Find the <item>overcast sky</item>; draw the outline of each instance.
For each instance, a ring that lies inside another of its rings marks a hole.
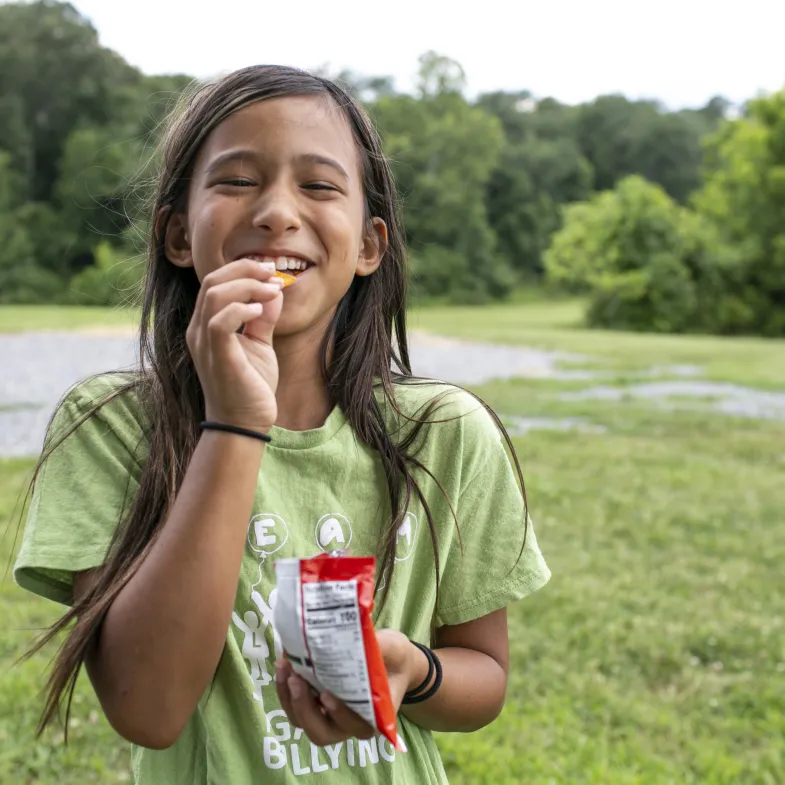
[[[73,0],[73,4],[95,24],[102,42],[148,73],[180,72],[205,77],[253,63],[277,63],[312,68],[327,64],[335,71],[345,68],[367,75],[393,75],[398,89],[411,89],[419,55],[429,48],[458,60],[467,72],[469,91],[529,89],[538,97],[550,95],[569,103],[584,101],[602,93],[621,92],[630,97],[658,98],[672,108],[701,105],[717,93],[739,103],[762,91],[775,91],[785,84],[785,0],[484,0],[468,3],[458,10],[461,0],[386,0],[374,4],[365,0],[209,0],[198,10],[194,0]]]

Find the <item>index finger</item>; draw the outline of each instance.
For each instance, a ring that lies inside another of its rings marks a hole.
[[[264,263],[250,258],[241,258],[241,259],[222,265],[213,270],[205,276],[201,283],[194,308],[194,316],[198,322],[201,315],[205,293],[213,286],[242,278],[250,278],[265,282],[274,276],[276,271],[274,263],[268,262]]]

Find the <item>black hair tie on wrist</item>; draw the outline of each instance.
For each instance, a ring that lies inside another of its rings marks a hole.
[[[405,693],[402,704],[409,705],[424,702],[433,696],[441,686],[443,674],[441,662],[433,650],[426,646],[415,641],[410,641],[425,654],[429,662],[428,674],[425,680],[415,689]],[[430,688],[425,689],[431,680],[435,671],[436,676],[433,683]]]
[[[204,421],[200,423],[200,429],[205,430],[211,430],[222,431],[240,435],[259,440],[269,444],[272,440],[268,434],[227,424],[211,421]]]

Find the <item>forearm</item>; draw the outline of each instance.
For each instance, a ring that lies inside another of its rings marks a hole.
[[[195,450],[174,505],[150,554],[114,601],[104,621],[90,672],[108,717],[123,735],[135,735],[134,741],[151,746],[166,746],[175,740],[208,685],[222,653],[233,606],[264,443],[235,435],[205,432]]]
[[[503,707],[506,693],[507,675],[502,666],[488,654],[468,648],[450,647],[434,650],[442,665],[443,675],[442,684],[433,697],[421,703],[402,705],[400,711],[410,720],[421,726],[434,731],[449,732],[471,732],[487,725],[497,717]],[[428,663],[424,654],[416,649],[412,683],[416,686],[423,682],[428,672]]]

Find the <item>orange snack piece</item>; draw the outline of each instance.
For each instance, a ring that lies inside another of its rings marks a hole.
[[[296,277],[292,275],[282,271],[276,271],[272,276],[278,278],[283,281],[283,289],[292,284],[296,281]]]

